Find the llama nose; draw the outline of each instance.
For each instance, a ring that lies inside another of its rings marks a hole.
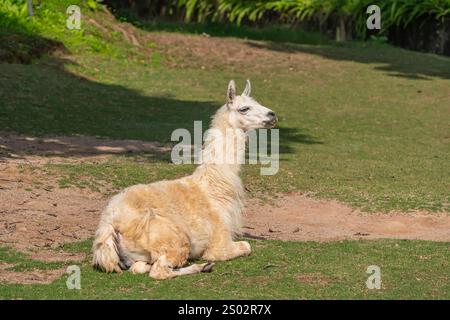
[[[274,120],[276,119],[276,115],[273,111],[269,111],[267,115],[268,115],[268,117]]]

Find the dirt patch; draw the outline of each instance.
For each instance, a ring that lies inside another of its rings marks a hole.
[[[11,268],[15,266],[15,264],[0,262],[0,270],[5,270]]]
[[[200,35],[192,34],[183,34],[163,31],[147,32],[125,22],[118,23],[113,15],[105,9],[103,13],[96,13],[96,18],[92,17],[85,20],[109,41],[117,41],[111,37],[110,29],[116,31],[126,41],[132,45],[136,52],[140,52],[143,58],[150,57],[156,51],[162,55],[162,61],[166,66],[174,68],[198,68],[204,70],[226,69],[231,71],[248,69],[249,60],[253,64],[252,69],[266,74],[266,81],[270,81],[272,73],[283,71],[305,73],[315,71],[319,64],[322,69],[328,64],[335,72],[336,64],[332,61],[307,52],[308,50],[301,51],[293,44],[289,45],[278,43],[229,37],[217,37],[204,33]]]
[[[299,52],[294,50],[268,50],[266,42],[231,38],[212,37],[206,34],[201,36],[197,35],[189,35],[164,32],[151,33],[147,36],[149,41],[156,43],[159,50],[163,51],[163,56],[169,58],[168,65],[172,67],[184,68],[216,69],[241,70],[245,70],[248,66],[250,60],[255,69],[260,71],[277,70],[296,71],[313,70],[318,63],[327,63],[325,59],[316,56],[311,54]]]
[[[306,273],[304,274],[298,274],[294,275],[294,279],[302,283],[310,285],[314,285],[325,286],[332,282],[333,279],[317,273]]]
[[[162,145],[157,142],[150,142],[135,140],[119,140],[103,139],[87,136],[52,136],[36,137],[25,135],[19,135],[0,132],[0,160],[11,162],[14,159],[16,163],[23,159],[29,163],[40,163],[49,161],[56,162],[60,160],[83,161],[87,159],[98,158],[116,154],[128,154],[142,152],[163,153],[171,151],[170,147]]]
[[[30,259],[43,261],[48,262],[65,262],[63,263],[72,262],[81,262],[85,259],[86,255],[82,253],[74,253],[61,251],[51,250],[40,250],[31,252],[27,255]]]
[[[88,238],[94,234],[100,211],[107,201],[102,194],[82,189],[61,189],[55,186],[54,178],[42,171],[36,171],[30,172],[21,170],[19,166],[14,164],[0,164],[0,244],[5,244],[26,251],[37,248],[46,249],[50,248],[55,249],[60,247],[66,242],[73,242]],[[37,189],[32,186],[37,181],[46,182],[43,186]]]
[[[52,270],[41,270],[23,271],[19,272],[11,270],[1,270],[0,277],[0,283],[23,284],[49,284],[59,278],[64,274],[65,270],[64,267],[60,269]]]
[[[61,247],[64,243],[77,241],[92,237],[97,226],[100,213],[108,200],[101,193],[83,189],[58,188],[57,178],[43,170],[38,169],[44,164],[50,163],[95,161],[108,158],[112,155],[144,152],[159,153],[169,152],[170,148],[155,142],[149,142],[133,140],[119,140],[101,139],[85,136],[76,136],[72,137],[56,136],[36,137],[6,133],[2,133],[0,137],[0,243],[12,246],[23,251],[31,251],[32,258],[47,261],[65,261],[82,260],[83,256],[75,256],[53,250],[49,251],[35,250],[48,248],[55,249]]]
[[[276,206],[262,205],[255,199],[247,201],[246,210],[244,216],[244,232],[251,237],[270,239],[276,239],[302,241],[332,241],[348,239],[379,239],[384,238],[407,239],[419,239],[441,241],[450,241],[450,215],[446,213],[432,213],[417,211],[409,213],[363,213],[335,201],[313,199],[296,193],[280,197],[276,202]]]

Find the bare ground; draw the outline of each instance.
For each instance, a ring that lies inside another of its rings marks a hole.
[[[307,54],[292,50],[286,47],[269,47],[266,42],[251,40],[245,40],[234,38],[222,38],[216,37],[179,34],[167,32],[149,33],[148,39],[156,43],[165,56],[172,58],[167,63],[170,67],[212,69],[217,68],[221,69],[238,70],[244,69],[248,67],[248,61],[252,61],[253,69],[256,68],[263,73],[273,70],[275,66],[281,69],[297,72],[305,72],[305,70],[314,70],[316,66],[320,63],[322,68],[324,63],[328,63],[326,60],[311,54]]]
[[[2,164],[0,171],[0,243],[24,250],[35,248],[56,249],[60,247],[66,242],[77,241],[91,237],[95,231],[100,211],[107,201],[102,194],[83,189],[59,188],[49,181],[53,177],[47,177],[45,173],[38,173],[38,179],[47,183],[43,188],[33,188],[32,184],[37,174],[19,170],[17,165],[8,165]]]
[[[134,140],[121,140],[101,139],[85,136],[57,136],[37,137],[0,132],[0,162],[9,163],[13,162],[17,163],[24,162],[29,164],[47,162],[50,160],[53,162],[62,160],[81,161],[94,158],[100,158],[114,154],[127,154],[135,152],[166,152],[170,151],[170,147],[164,146],[157,142],[149,142]]]
[[[246,208],[244,232],[253,236],[274,239],[301,241],[334,241],[346,239],[379,239],[384,238],[407,239],[419,239],[439,241],[450,241],[450,215],[446,213],[431,213],[423,211],[415,211],[407,213],[398,212],[384,213],[365,213],[333,200],[318,200],[296,193],[284,195],[275,201],[275,205],[263,205],[256,199],[249,199]]]
[[[59,278],[63,274],[65,270],[64,268],[59,269],[47,270],[42,270],[20,271],[9,270],[15,265],[11,264],[0,263],[0,283],[4,282],[9,283],[32,284],[48,284]]]
[[[276,67],[293,72],[303,73],[312,72],[320,65],[322,69],[326,63],[335,70],[336,66],[330,61],[312,54],[301,52],[290,46],[253,40],[223,37],[215,37],[205,33],[201,35],[182,34],[162,31],[154,32],[147,32],[139,29],[128,23],[118,23],[114,17],[109,12],[105,12],[101,19],[88,19],[87,23],[91,24],[106,38],[110,37],[109,30],[113,29],[121,34],[126,41],[133,45],[135,49],[149,56],[156,50],[162,53],[163,62],[166,66],[176,68],[199,68],[205,70],[210,69],[245,70],[248,66],[248,61],[252,61],[253,69],[267,75],[266,81],[270,81],[270,75]]]

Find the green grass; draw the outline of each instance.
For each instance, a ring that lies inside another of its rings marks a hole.
[[[74,185],[81,188],[89,188],[97,191],[103,185],[112,192],[134,184],[143,183],[147,183],[167,179],[172,179],[187,175],[192,171],[193,165],[185,165],[181,166],[170,163],[166,163],[150,159],[154,155],[143,156],[141,155],[139,160],[134,157],[116,157],[103,162],[101,165],[87,162],[78,165],[68,164],[46,164],[47,172],[59,174],[59,186],[64,188]],[[110,187],[108,183],[112,184]]]
[[[166,281],[154,281],[146,275],[133,275],[127,272],[120,274],[106,274],[93,270],[89,264],[89,256],[81,265],[81,290],[69,290],[66,286],[67,275],[49,285],[19,285],[1,284],[0,289],[0,299],[194,299],[388,299],[450,299],[450,258],[449,243],[441,243],[416,241],[382,240],[384,241],[344,241],[332,243],[264,241],[251,241],[254,251],[252,256],[231,261],[217,263],[212,273],[182,277]],[[382,286],[380,290],[368,290],[365,282],[369,276],[366,271],[369,265],[378,265],[381,269]],[[91,241],[69,245],[65,250],[73,252],[89,252]],[[3,261],[5,251],[1,250],[0,257]]]
[[[9,270],[20,271],[39,269],[37,270],[55,269],[63,266],[64,264],[57,262],[46,262],[35,260],[29,259],[24,253],[18,252],[11,248],[2,246],[0,249],[0,258],[1,256],[0,262],[10,264],[13,265],[7,269]]]

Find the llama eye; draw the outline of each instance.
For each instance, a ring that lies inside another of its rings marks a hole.
[[[250,108],[251,107],[243,107],[237,110],[241,113],[246,113]]]

